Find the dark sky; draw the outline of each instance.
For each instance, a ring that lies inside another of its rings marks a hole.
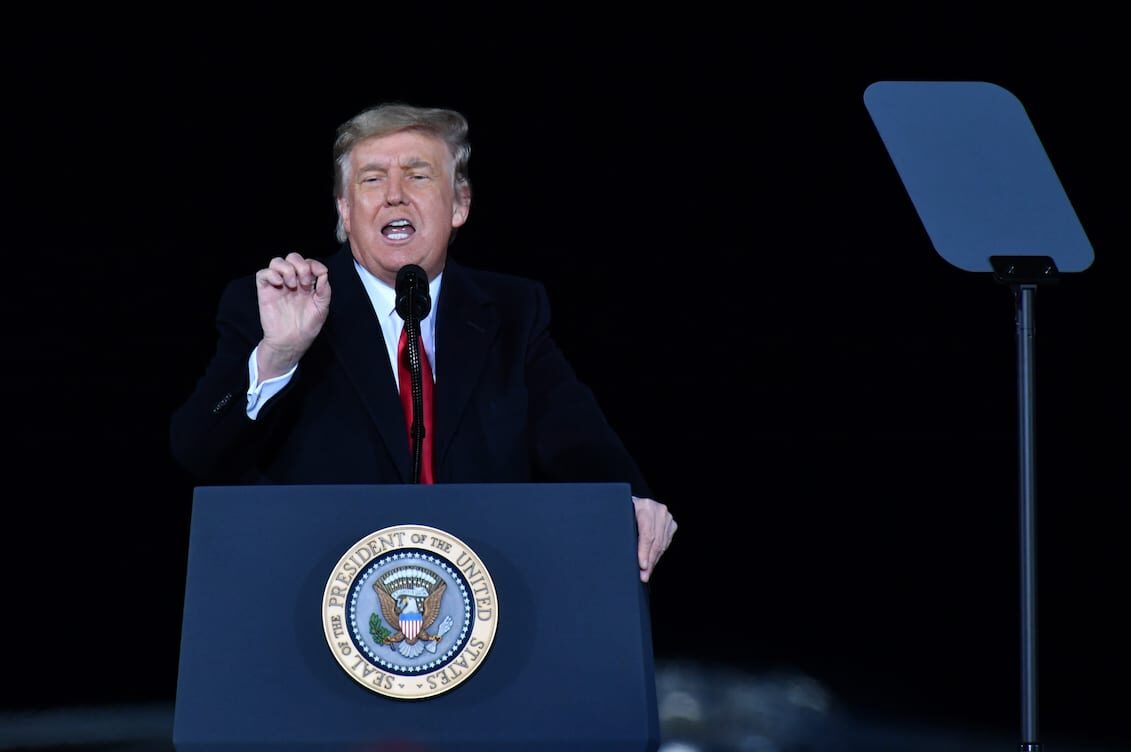
[[[203,17],[114,32],[115,18],[32,23],[6,31],[9,204],[5,243],[14,296],[7,317],[8,470],[4,706],[31,707],[174,699],[192,486],[168,456],[167,419],[202,370],[214,340],[212,317],[222,283],[291,250],[321,255],[334,247],[330,149],[335,127],[362,107],[388,98],[459,108],[471,119],[473,210],[452,254],[466,263],[533,276],[549,287],[556,334],[682,526],[652,585],[657,656],[812,674],[847,704],[884,713],[1015,730],[1019,727],[1018,376],[1012,291],[989,276],[955,269],[932,246],[862,101],[874,80],[984,80],[1004,86],[1024,104],[1095,251],[1092,267],[1036,294],[1036,403],[1041,723],[1050,735],[1122,739],[1128,674],[1126,428],[1125,330],[1127,153],[1120,43],[1110,18],[994,19],[959,15],[752,23],[736,12],[599,22],[579,12],[550,18],[458,16],[373,27],[343,18],[323,31],[292,22],[285,34]],[[715,613],[691,612],[705,588]]]

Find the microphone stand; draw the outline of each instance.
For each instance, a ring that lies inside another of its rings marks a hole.
[[[395,284],[396,294],[396,310],[403,319],[410,379],[411,413],[410,431],[412,463],[410,477],[411,483],[419,483],[422,470],[423,441],[425,433],[421,358],[426,356],[420,352],[420,320],[429,314],[431,307],[426,273],[418,265],[408,264],[398,271]]]
[[[412,483],[419,483],[422,463],[422,449],[424,433],[421,355],[419,346],[420,338],[419,316],[414,303],[409,305],[409,316],[404,319],[407,339],[406,350],[408,358],[411,384],[412,418],[411,426],[412,452],[412,466],[411,479]],[[416,301],[416,278],[410,280],[410,301]]]

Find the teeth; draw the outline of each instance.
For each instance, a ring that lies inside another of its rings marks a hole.
[[[406,240],[411,235],[406,231],[400,231],[400,228],[409,228],[412,226],[410,221],[403,218],[390,221],[385,227],[383,231],[388,239],[393,240]]]

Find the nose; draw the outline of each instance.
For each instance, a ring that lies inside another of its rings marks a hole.
[[[399,173],[394,172],[389,175],[387,182],[386,196],[385,200],[388,205],[396,205],[404,203],[403,180],[405,179]]]

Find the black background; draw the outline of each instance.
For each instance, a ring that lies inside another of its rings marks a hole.
[[[760,11],[625,9],[571,7],[560,12],[365,14],[346,8],[242,18],[177,9],[167,18],[97,13],[36,18],[4,31],[9,214],[4,223],[10,309],[5,316],[6,448],[4,707],[25,709],[173,699],[192,485],[168,457],[168,414],[190,389],[214,345],[212,318],[222,283],[291,250],[320,255],[334,248],[330,149],[336,125],[367,105],[391,98],[458,108],[471,120],[473,210],[452,254],[466,263],[520,273],[545,281],[554,306],[554,331],[682,526],[653,583],[656,655],[763,671],[803,670],[857,711],[1015,733],[1020,722],[1017,371],[1013,299],[1007,286],[951,266],[934,251],[862,101],[874,80],[981,80],[1003,85],[1023,102],[1096,252],[1093,266],[1037,293],[1035,306],[1040,718],[1046,737],[1123,740],[1128,672],[1125,322],[1127,165],[1123,38],[1114,20],[1075,10],[1068,16],[990,18],[976,11],[918,9],[916,15],[770,16]]]

